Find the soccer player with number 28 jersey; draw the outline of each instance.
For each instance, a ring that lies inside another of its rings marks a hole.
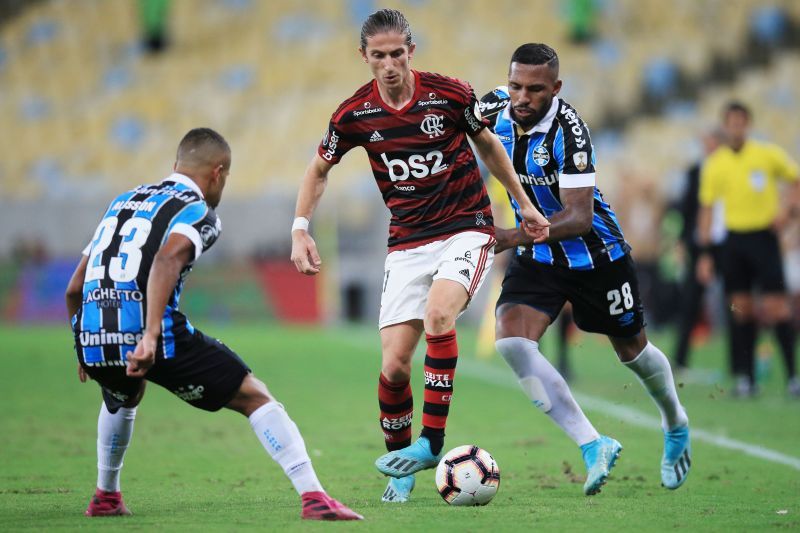
[[[539,339],[567,301],[572,303],[575,322],[583,330],[607,334],[621,362],[635,373],[661,411],[664,434],[664,451],[661,464],[662,485],[674,490],[684,482],[691,466],[688,419],[677,397],[669,362],[663,353],[647,340],[634,265],[615,214],[595,186],[595,157],[588,129],[571,105],[557,96],[561,88],[556,51],[544,44],[526,44],[515,50],[510,63],[508,86],[499,88],[482,98],[482,107],[511,158],[527,194],[552,222],[547,240],[535,244],[523,231],[497,229],[498,251],[513,247],[516,253],[509,265],[497,304],[496,347],[518,376],[521,386],[534,405],[544,412],[567,433],[581,449],[588,473],[584,491],[588,496],[599,492],[623,447],[616,440],[599,434],[578,407],[564,379],[539,351]]]
[[[262,445],[287,474],[303,501],[303,519],[350,520],[362,518],[323,492],[308,456],[302,436],[284,409],[235,353],[219,341],[197,331],[177,308],[184,281],[195,261],[217,241],[222,225],[214,210],[219,202],[230,170],[231,150],[222,136],[206,127],[190,130],[179,145],[174,173],[159,183],[141,186],[117,196],[108,207],[70,281],[66,296],[79,363],[79,379],[85,383],[87,375],[99,383],[103,397],[98,423],[98,486],[86,512],[86,516],[109,516],[130,514],[121,497],[119,477],[123,459],[131,438],[137,407],[143,396],[146,379],[164,387],[194,407],[210,411],[226,407],[246,415]]]
[[[360,53],[375,77],[335,110],[318,152],[309,165],[300,188],[292,234],[292,259],[300,272],[314,276],[322,266],[315,244],[308,231],[309,221],[323,192],[329,171],[351,148],[362,146],[367,152],[376,182],[391,213],[391,220],[379,323],[383,354],[378,393],[381,425],[388,453],[376,461],[377,468],[391,478],[383,496],[383,501],[406,502],[414,484],[414,472],[436,466],[441,455],[458,352],[454,322],[481,285],[493,259],[494,231],[490,204],[468,137],[472,140],[485,163],[518,203],[522,226],[534,240],[546,239],[548,223],[524,193],[503,147],[481,118],[473,91],[467,83],[441,75],[411,70],[410,64],[415,48],[407,19],[397,10],[383,9],[369,16],[362,26]],[[421,437],[411,445],[412,395],[410,384],[411,359],[423,331],[426,335],[425,382]]]

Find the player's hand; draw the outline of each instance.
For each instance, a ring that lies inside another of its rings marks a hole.
[[[84,383],[89,379],[87,374],[85,370],[82,365],[78,364],[77,369],[79,381],[82,383]]]
[[[696,276],[698,283],[705,286],[712,282],[714,278],[714,266],[712,257],[707,253],[703,253],[698,258],[696,266]]]
[[[126,375],[130,377],[143,377],[146,373],[153,365],[155,361],[155,354],[158,337],[146,332],[137,345],[133,354],[127,356],[127,362]]]
[[[320,272],[321,260],[315,242],[308,232],[302,229],[292,230],[292,246],[291,259],[299,272],[308,275],[314,275]]]
[[[520,216],[524,219],[521,226],[526,234],[533,238],[533,243],[540,243],[545,241],[549,236],[549,229],[550,223],[535,207],[531,206],[521,207],[519,211]]]
[[[785,230],[789,223],[791,219],[791,212],[787,209],[782,209],[778,214],[773,220],[771,224],[771,228],[773,232],[779,235]]]
[[[506,250],[507,249],[522,245],[533,243],[533,238],[528,235],[519,227],[511,229],[497,228],[496,226],[495,231],[495,238],[497,242],[494,250],[496,254]]]

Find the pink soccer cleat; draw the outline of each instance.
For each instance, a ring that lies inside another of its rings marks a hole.
[[[364,517],[356,513],[341,503],[327,495],[325,492],[315,491],[302,494],[302,519],[313,520],[326,520],[330,521],[341,520],[362,520]]]
[[[132,514],[126,506],[122,498],[121,492],[106,492],[98,488],[91,499],[85,515],[90,517],[105,516],[113,516],[130,515]]]

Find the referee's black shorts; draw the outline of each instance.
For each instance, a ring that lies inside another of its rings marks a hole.
[[[776,234],[770,230],[763,230],[751,232],[729,232],[723,248],[723,270],[726,293],[749,292],[756,288],[763,293],[776,293],[785,292],[786,288],[780,246]]]

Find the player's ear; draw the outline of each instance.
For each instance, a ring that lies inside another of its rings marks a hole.
[[[361,55],[364,62],[367,63],[368,61],[365,49],[359,47],[358,50]]]
[[[563,80],[559,79],[555,81],[553,93],[554,96],[557,95],[562,87],[562,81]]]
[[[413,57],[413,55],[416,47],[416,43],[414,42],[413,42],[409,45],[408,52],[409,62]]]

